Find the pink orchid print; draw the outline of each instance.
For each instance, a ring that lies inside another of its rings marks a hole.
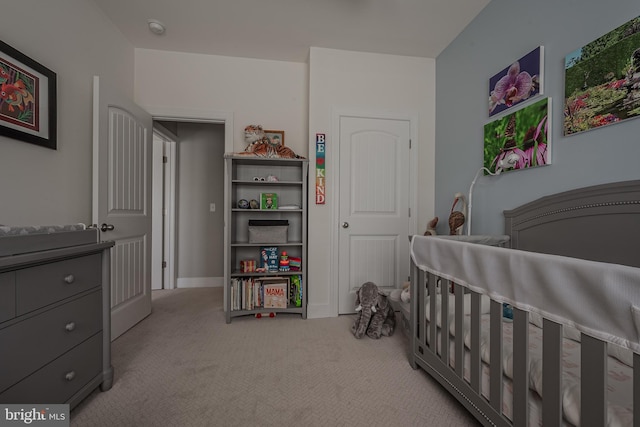
[[[526,163],[525,167],[533,167],[547,164],[547,150],[546,137],[548,130],[547,116],[545,116],[536,127],[529,129],[525,136],[523,145],[526,158]],[[544,133],[542,129],[544,125]]]
[[[494,172],[502,172],[511,169],[524,169],[530,162],[530,156],[521,149],[517,147],[515,139],[516,121],[515,115],[511,115],[506,127],[504,136],[506,140],[498,155],[494,158],[491,164],[491,168],[495,167]]]
[[[509,107],[520,101],[527,99],[532,92],[536,90],[537,80],[537,76],[532,77],[527,71],[520,71],[520,63],[517,61],[510,66],[506,75],[501,78],[495,85],[493,91],[491,91],[489,101],[489,113],[493,112],[498,105],[504,104]]]

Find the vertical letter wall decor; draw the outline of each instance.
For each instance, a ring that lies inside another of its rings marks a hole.
[[[316,181],[316,204],[325,204],[325,134],[317,133],[316,136],[316,173],[315,177]]]

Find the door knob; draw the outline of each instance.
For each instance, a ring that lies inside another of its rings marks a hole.
[[[103,232],[110,231],[114,230],[114,225],[110,224],[103,223],[102,225],[101,223],[100,230]]]
[[[347,228],[349,227],[349,223],[347,222],[343,222],[342,225],[343,228]]]

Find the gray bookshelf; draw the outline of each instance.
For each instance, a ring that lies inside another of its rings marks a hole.
[[[234,317],[260,314],[267,317],[271,313],[285,313],[300,314],[305,320],[307,316],[307,215],[308,159],[298,159],[265,158],[225,154],[225,233],[224,276],[225,284],[224,293],[226,320],[229,324]],[[293,276],[300,276],[302,283],[301,307],[289,302],[286,308],[266,308],[262,307],[240,308],[237,303],[237,292],[232,290],[232,282],[250,279],[281,277],[289,279]],[[254,260],[258,268],[260,264],[260,248],[265,246],[278,247],[278,254],[285,250],[289,256],[301,258],[300,271],[256,272],[241,272],[241,261]],[[287,220],[289,224],[286,243],[272,242],[250,243],[248,226],[250,220]],[[255,200],[259,203],[261,193],[277,193],[279,209],[255,209],[238,207],[238,202],[242,199],[249,201]],[[275,176],[277,181],[268,181],[267,176]],[[282,209],[283,205],[289,208]]]

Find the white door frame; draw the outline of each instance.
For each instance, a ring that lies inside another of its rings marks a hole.
[[[178,140],[177,136],[160,124],[154,122],[153,127],[154,134],[158,134],[162,140],[162,146],[158,147],[154,144],[154,170],[153,193],[154,197],[162,197],[164,203],[161,203],[162,213],[160,219],[153,218],[161,222],[154,230],[154,244],[152,249],[154,264],[152,260],[152,278],[160,278],[162,282],[162,289],[176,289],[175,264],[175,251],[176,213],[175,198],[176,190],[175,186],[176,166],[176,145]],[[167,158],[166,163],[161,159],[155,161],[156,156]],[[156,172],[155,167],[160,167],[161,171]],[[162,268],[162,262],[166,262],[166,267]],[[156,154],[156,150],[161,152]],[[157,209],[153,211],[157,214]]]
[[[224,112],[209,110],[189,109],[173,107],[149,106],[141,105],[152,117],[153,121],[172,121],[191,122],[204,123],[225,124],[225,152],[230,152],[234,151],[233,144],[234,137],[233,130],[233,113],[229,112]]]
[[[150,106],[143,105],[142,107],[151,115],[154,121],[169,121],[224,124],[225,152],[234,152],[233,113],[208,110],[189,109],[174,107]],[[175,260],[175,247],[176,243],[175,234],[175,190],[176,174],[175,161],[176,148],[175,143],[170,146],[172,151],[171,155],[173,159],[172,165],[167,172],[169,174],[168,179],[171,183],[170,188],[165,188],[165,197],[168,197],[173,203],[167,209],[173,209],[171,217],[173,222],[169,224],[169,235],[172,236],[171,241],[165,247],[165,252],[167,255],[167,268],[164,274],[165,289],[176,289]],[[162,250],[161,242],[154,242],[154,250]],[[220,159],[222,164],[224,159]]]
[[[334,202],[331,222],[332,226],[331,241],[331,247],[335,247],[339,243],[340,223],[340,210],[339,199],[340,183],[340,158],[339,154],[340,122],[341,118],[346,117],[376,119],[405,120],[410,122],[410,135],[411,147],[413,151],[410,157],[409,186],[409,205],[410,213],[408,234],[413,236],[417,231],[417,217],[418,195],[417,189],[418,177],[418,130],[418,113],[383,112],[356,110],[334,109],[332,113],[332,131],[334,146],[328,148],[332,172],[331,198]],[[329,276],[332,280],[332,284],[329,288],[329,298],[332,314],[337,317],[339,313],[339,251],[332,251]]]

